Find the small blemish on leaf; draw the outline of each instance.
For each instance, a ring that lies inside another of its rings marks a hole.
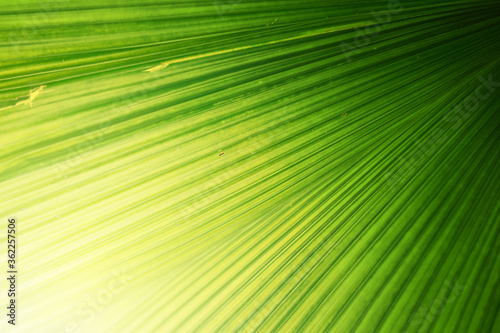
[[[340,116],[345,117],[347,115],[347,111],[346,113],[344,113]]]
[[[165,62],[153,67],[146,70],[144,71],[147,72],[155,72],[165,68],[170,64],[169,62]]]
[[[224,155],[225,153],[226,152],[221,152],[221,154],[220,152],[218,156],[220,157]]]
[[[41,94],[47,92],[54,91],[52,90],[42,92],[46,86],[47,85],[42,85],[40,86],[30,90],[28,95],[20,96],[13,99],[11,100],[17,100],[22,97],[28,97],[26,98],[21,100],[16,103],[0,109],[0,110],[12,108],[21,105],[30,105],[31,109],[33,106],[33,101]]]

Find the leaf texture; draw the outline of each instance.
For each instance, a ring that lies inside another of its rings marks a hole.
[[[500,332],[499,243],[500,75],[499,4],[495,1],[175,1],[93,0],[84,2],[19,0],[14,2],[0,1],[0,172],[2,221],[13,215],[19,220],[19,332]]]

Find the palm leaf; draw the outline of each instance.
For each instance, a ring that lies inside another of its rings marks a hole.
[[[499,280],[499,124],[499,5],[493,1],[410,2],[314,1],[117,1],[24,0],[13,2],[1,1],[0,139],[2,220],[14,216],[18,222],[18,331],[26,332],[499,332]],[[5,279],[1,290],[9,289]]]

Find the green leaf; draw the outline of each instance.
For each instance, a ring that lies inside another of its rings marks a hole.
[[[0,0],[0,195],[2,220],[17,218],[17,331],[28,332],[500,332],[499,246],[500,218],[500,119],[499,4],[495,1],[243,1],[144,1]],[[10,289],[5,278],[0,289]]]

